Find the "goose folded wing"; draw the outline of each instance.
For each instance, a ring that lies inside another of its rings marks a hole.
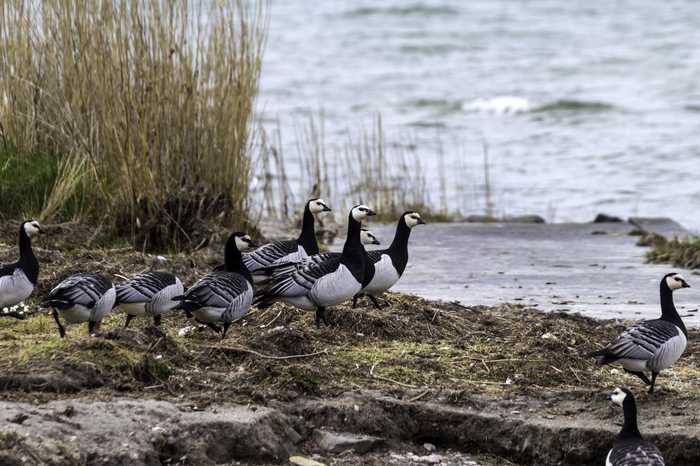
[[[248,282],[239,274],[223,271],[211,273],[201,279],[185,293],[185,300],[198,303],[202,306],[216,307],[221,308],[227,308],[231,302],[248,289]]]
[[[243,261],[247,268],[251,271],[264,267],[270,266],[280,259],[290,254],[298,252],[298,245],[296,240],[278,240],[264,245],[249,253],[243,255]]]
[[[676,326],[668,322],[661,320],[651,320],[642,322],[631,327],[621,334],[607,349],[606,353],[619,359],[633,359],[646,360],[652,358],[663,345],[679,333]]]
[[[82,274],[78,274],[68,278],[55,287],[49,294],[47,300],[60,301],[76,305],[82,305],[91,309],[107,290],[104,280],[91,275]]]
[[[122,303],[135,303],[146,302],[150,300],[160,291],[170,285],[176,283],[173,275],[160,272],[148,272],[128,280],[116,287],[117,297],[117,302]]]
[[[306,294],[314,285],[319,279],[337,270],[340,263],[340,254],[334,253],[325,253],[328,255],[323,259],[312,256],[298,265],[293,271],[284,275],[276,277],[269,288],[268,295],[277,296],[300,296]]]
[[[371,262],[375,264],[381,260],[381,256],[387,252],[384,250],[373,250],[371,251],[367,251],[367,254]]]
[[[661,453],[655,445],[646,441],[635,441],[615,446],[610,454],[609,460],[612,465],[636,465],[663,466],[665,465],[663,457]]]
[[[0,265],[0,279],[2,279],[2,277],[11,276],[13,275],[18,265],[18,263],[12,263],[14,264],[3,265],[5,266]]]

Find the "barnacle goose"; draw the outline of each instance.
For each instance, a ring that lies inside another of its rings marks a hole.
[[[249,311],[253,298],[253,278],[244,264],[241,252],[255,246],[247,234],[240,232],[235,232],[228,238],[225,248],[225,261],[223,269],[211,272],[199,280],[183,294],[172,299],[181,303],[175,309],[184,309],[188,316],[194,316],[197,321],[208,326],[216,331],[220,331],[218,324],[223,324],[222,340],[225,336],[231,323],[241,318]]]
[[[116,291],[111,281],[106,277],[100,274],[88,272],[74,274],[68,277],[51,290],[48,295],[40,305],[43,308],[52,308],[52,313],[58,327],[60,336],[65,337],[65,330],[59,319],[59,314],[69,323],[79,323],[88,322],[88,331],[91,336],[97,331],[103,318],[113,310],[116,295]]]
[[[327,325],[326,308],[340,303],[351,298],[361,290],[367,261],[366,252],[360,240],[361,223],[367,216],[376,215],[370,208],[364,205],[357,205],[349,212],[347,236],[342,253],[319,261],[307,261],[300,263],[290,272],[273,277],[268,289],[256,298],[256,304],[262,308],[267,307],[276,301],[280,300],[299,308],[307,310],[316,310],[316,325],[320,326],[321,322]]]
[[[282,262],[297,261],[309,256],[320,253],[319,252],[314,226],[316,214],[332,211],[322,199],[311,199],[306,203],[303,215],[302,229],[298,239],[282,240],[274,241],[264,245],[249,253],[243,255],[244,263],[257,281],[256,271],[263,268]]]
[[[39,263],[33,252],[31,245],[31,237],[44,231],[36,220],[29,220],[22,223],[19,230],[19,260],[15,263],[0,267],[0,309],[15,306],[29,297],[36,286],[39,270]],[[0,315],[20,318],[24,318],[21,314],[13,312],[7,312]]]
[[[685,350],[687,345],[687,330],[673,303],[673,290],[690,287],[684,278],[678,273],[669,273],[663,277],[660,283],[660,297],[662,314],[659,319],[644,321],[634,325],[622,333],[618,338],[605,348],[588,354],[589,357],[594,357],[598,365],[613,363],[620,363],[625,371],[638,377],[649,386],[649,393],[653,393],[656,379],[660,371],[669,367],[677,361]],[[645,369],[651,371],[651,380],[644,374]]]
[[[637,421],[637,411],[635,399],[631,391],[625,388],[616,388],[611,395],[612,402],[622,407],[624,415],[624,422],[623,426],[606,458],[606,466],[666,466],[661,451],[652,443],[644,440],[639,431]]]
[[[408,245],[411,229],[417,225],[425,224],[418,212],[412,211],[407,211],[398,219],[395,235],[391,244],[387,249],[368,251],[368,255],[375,268],[374,276],[362,290],[364,294],[368,295],[375,307],[380,308],[377,297],[392,287],[401,277],[405,269],[408,259]],[[358,294],[353,299],[353,307],[357,306]]]
[[[130,278],[116,287],[116,296],[115,307],[119,306],[126,314],[126,320],[124,328],[128,327],[132,319],[137,316],[152,316],[155,325],[160,325],[162,314],[173,309],[179,303],[171,298],[184,294],[184,288],[179,278],[169,272],[149,271]]]
[[[264,273],[271,277],[279,277],[294,271],[301,264],[307,264],[311,262],[319,263],[331,258],[340,256],[341,252],[323,252],[295,261],[288,261],[279,263],[265,268],[259,269],[259,273]],[[364,245],[377,245],[381,244],[373,232],[365,228],[361,228],[361,243]],[[366,280],[370,280],[374,273],[374,267],[368,262],[367,266],[372,266],[370,271],[368,267],[365,268]],[[261,288],[255,291],[260,295],[265,290]],[[372,275],[367,278],[367,274]]]

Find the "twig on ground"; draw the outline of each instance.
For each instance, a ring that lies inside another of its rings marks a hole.
[[[426,390],[419,394],[409,399],[408,401],[413,402],[417,401],[422,398],[427,394],[431,392],[429,391],[431,390],[427,389]]]
[[[269,322],[265,324],[259,326],[259,328],[264,328],[268,327],[274,323],[280,316],[282,312],[281,309],[276,316]]]
[[[370,377],[379,380],[381,380],[399,385],[404,387],[411,388],[420,388],[414,385],[405,383],[386,377],[381,376],[374,374],[374,370],[379,363],[376,363],[371,366],[369,373]]]
[[[268,359],[281,360],[301,358],[312,357],[324,354],[328,354],[326,349],[312,353],[281,356],[266,355],[250,349],[240,347],[222,346],[204,346],[205,350],[206,349],[229,351],[246,353],[254,355],[264,359]]]

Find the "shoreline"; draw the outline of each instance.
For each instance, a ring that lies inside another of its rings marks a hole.
[[[624,384],[639,394],[641,429],[661,448],[668,461],[692,463],[700,459],[697,447],[700,432],[692,416],[698,406],[700,330],[690,329],[688,351],[674,367],[659,376],[659,393],[649,397],[638,380],[610,367],[599,368],[583,355],[607,342],[627,324],[625,320],[599,320],[573,312],[544,312],[538,307],[522,304],[466,305],[390,293],[391,305],[380,310],[339,305],[330,311],[331,328],[316,329],[312,314],[278,304],[265,311],[253,310],[234,326],[223,343],[210,330],[195,328],[180,314],[165,319],[161,331],[138,319],[128,330],[122,329],[123,315],[117,311],[105,320],[103,338],[87,338],[84,328],[69,328],[67,339],[59,339],[50,316],[40,314],[22,321],[0,318],[0,404],[5,414],[0,415],[0,456],[23,462],[29,450],[44,462],[60,457],[65,464],[95,463],[120,464],[127,458],[134,464],[288,463],[289,456],[300,455],[328,465],[441,464],[560,464],[599,464],[616,433],[622,414],[609,406],[607,396],[614,387]],[[90,229],[64,228],[36,246],[44,266],[35,301],[53,281],[70,272],[75,263],[117,277],[150,268],[155,257],[124,248],[75,248]],[[215,240],[206,248],[190,254],[169,254],[167,265],[188,283],[218,262],[220,244]],[[597,241],[605,237],[631,242],[631,236],[585,234],[586,240]],[[0,249],[2,260],[15,253],[10,234],[2,236],[9,247]],[[412,238],[411,248],[431,244],[418,235]],[[448,226],[476,231],[497,225]],[[354,453],[340,454],[335,449],[354,448]],[[438,224],[420,234],[435,234]],[[421,269],[408,269],[407,280]],[[341,442],[332,433],[341,432]]]

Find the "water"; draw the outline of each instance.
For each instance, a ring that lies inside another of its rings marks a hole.
[[[480,213],[484,210],[483,147],[488,146],[493,202],[497,214],[537,213],[552,221],[589,221],[598,211],[617,215],[671,216],[693,230],[700,230],[700,85],[700,9],[692,0],[592,2],[548,1],[485,1],[411,0],[301,2],[276,0],[271,7],[270,34],[264,63],[260,109],[266,117],[280,119],[284,142],[291,145],[300,121],[310,112],[324,111],[327,143],[345,141],[348,129],[364,126],[380,111],[389,141],[412,141],[421,155],[432,161],[427,172],[431,189],[437,194],[440,181],[434,161],[438,143],[443,149],[448,176],[450,208],[467,213]]]

